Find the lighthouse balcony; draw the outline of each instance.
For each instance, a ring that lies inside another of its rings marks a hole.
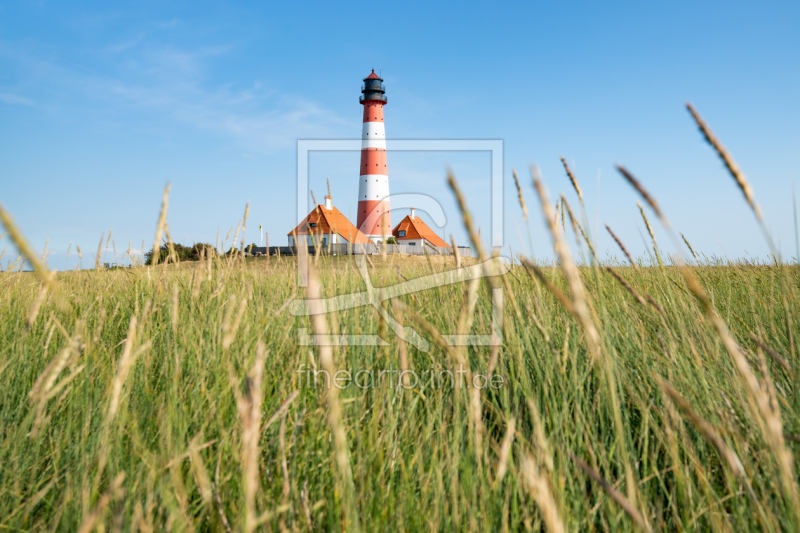
[[[381,102],[387,103],[388,101],[387,97],[385,95],[377,94],[372,94],[368,96],[364,95],[359,96],[359,102],[362,103],[365,101],[374,100],[383,101]]]

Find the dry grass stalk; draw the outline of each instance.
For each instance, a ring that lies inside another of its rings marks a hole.
[[[242,219],[237,224],[237,225],[233,240],[231,244],[230,251],[230,255],[228,258],[228,264],[229,266],[236,256],[237,255],[236,244],[238,238],[239,232],[242,226]],[[227,243],[227,237],[226,240]]]
[[[463,351],[450,345],[432,324],[407,307],[399,299],[393,299],[392,304],[396,312],[401,312],[410,318],[424,331],[430,335],[432,339],[451,360],[451,361],[459,366],[459,374],[463,369],[463,380],[456,381],[455,386],[458,390],[464,387],[461,382],[472,383],[473,376],[470,364]],[[481,390],[476,387],[469,387],[469,399],[467,403],[470,421],[474,434],[475,444],[474,448],[476,463],[481,466],[483,435]],[[462,306],[468,304],[468,297]],[[471,323],[472,317],[470,317],[467,322]],[[466,331],[462,329],[457,331]]]
[[[266,431],[275,421],[286,414],[291,403],[296,399],[300,392],[296,390],[289,395],[289,396],[279,407],[273,415],[263,425],[261,429],[262,433]]]
[[[692,425],[696,427],[702,436],[714,446],[721,457],[735,476],[740,479],[747,480],[746,472],[738,456],[725,442],[716,430],[713,425],[706,421],[695,412],[691,405],[684,397],[679,394],[669,382],[663,380],[659,383],[664,391]]]
[[[547,527],[548,533],[564,533],[566,530],[555,500],[552,493],[547,479],[535,462],[528,454],[522,459],[520,468],[523,480],[526,487],[529,491],[536,502],[542,514],[542,518]]]
[[[288,507],[291,488],[289,480],[288,463],[287,464],[285,437],[286,427],[286,412],[285,411],[281,417],[281,419],[279,430],[279,442],[280,460],[282,475],[282,507]],[[283,532],[287,531],[286,526],[285,516],[282,513],[279,524],[279,529]]]
[[[580,235],[582,231],[582,228],[579,228],[577,221],[572,212],[571,207],[567,204],[567,210],[575,238],[577,246],[580,246]],[[562,200],[565,199],[563,193],[561,196]],[[562,219],[562,227],[565,231],[564,225]]]
[[[451,242],[453,250],[455,265],[456,268],[461,268],[461,261],[460,252],[456,243],[454,236],[451,234]]]
[[[526,205],[524,199],[523,192],[521,188],[517,174],[515,169],[512,169],[512,173],[517,191],[518,195],[519,202],[523,213],[523,218],[527,224],[528,218],[528,214]]]
[[[77,341],[70,339],[67,346],[50,362],[37,379],[28,395],[30,399],[34,399],[47,393],[52,387],[57,379],[61,371],[66,367],[70,360],[73,349],[77,348]],[[50,340],[50,336],[48,336],[48,345]],[[52,327],[50,335],[53,331]]]
[[[486,263],[488,257],[483,247],[479,232],[475,231],[471,215],[467,207],[465,198],[461,192],[453,174],[449,172],[448,177],[448,183],[456,198],[462,217],[463,222],[472,243],[478,254],[479,259],[482,263]],[[491,277],[487,278],[492,288],[497,288],[497,283],[492,273],[486,272]]]
[[[294,243],[295,242],[297,252],[296,257],[298,277],[298,281],[297,282],[299,287],[307,287],[309,276],[309,265],[308,256],[307,241],[305,238],[298,240],[298,235],[295,233]]]
[[[42,263],[36,256],[33,250],[27,242],[8,211],[0,203],[0,221],[6,229],[3,235],[7,234],[16,247],[20,255],[30,262],[41,281],[43,283],[49,286],[53,285],[53,278],[52,273],[48,272]]]
[[[626,513],[640,530],[647,532],[651,531],[650,527],[636,507],[623,495],[588,464],[570,452],[570,456],[574,463],[588,476],[599,485],[608,496]]]
[[[607,224],[605,227],[627,258],[630,264],[634,269],[638,270],[638,264],[634,261],[632,257],[627,250],[622,242],[610,228]]]
[[[468,386],[468,391],[470,402],[470,409],[471,421],[473,428],[475,443],[475,459],[480,472],[482,467],[483,445],[483,421],[482,406],[481,389],[473,386]],[[468,383],[473,383],[473,378],[471,368],[467,365],[467,375]]]
[[[681,266],[680,270],[686,280],[688,287],[698,300],[730,356],[745,386],[754,419],[758,422],[764,438],[779,466],[778,471],[784,493],[797,520],[800,509],[800,497],[795,477],[793,456],[785,442],[780,411],[775,409],[770,400],[768,393],[764,389],[750,366],[741,348],[736,342],[722,319],[716,311],[709,297],[687,267]]]
[[[455,196],[462,215],[462,219],[471,241],[477,252],[479,259],[484,266],[484,271],[488,284],[492,290],[499,288],[500,286],[497,280],[497,273],[494,268],[493,263],[488,262],[488,257],[482,245],[480,233],[480,227],[476,233],[473,225],[471,215],[467,207],[465,198],[461,192],[453,174],[449,172],[448,177],[448,183]],[[509,300],[510,298],[513,308],[519,313],[517,304],[513,292],[507,290]],[[506,289],[510,288],[507,278],[504,276],[501,277]]]
[[[420,328],[423,331],[429,335],[433,341],[451,361],[457,364],[463,363],[462,355],[450,345],[437,329],[426,320],[410,309],[399,299],[392,299],[391,301],[395,312],[401,312],[406,316],[414,321]]]
[[[680,234],[684,242],[689,249],[695,259],[695,260],[699,260],[699,258],[697,254],[692,247],[685,236],[681,232]]]
[[[539,267],[538,267],[526,258],[522,258],[522,262],[531,278],[535,281],[537,279],[542,282],[545,286],[559,301],[569,313],[574,315],[575,313],[572,300],[559,289],[551,282],[546,277]]]
[[[483,248],[480,236],[480,230],[476,233],[473,224],[471,215],[467,207],[465,199],[452,173],[448,173],[448,183],[455,196],[461,212],[464,225],[478,254],[479,260],[483,263],[485,276],[492,292],[500,287],[497,278],[497,273],[492,263],[488,262],[488,258]],[[474,431],[476,461],[480,468],[483,451],[483,426],[481,390],[473,386],[470,390],[470,414]],[[467,368],[468,380],[472,379],[471,369],[468,361],[464,354],[464,347],[460,346],[453,351],[460,364]],[[460,326],[465,328],[472,319],[472,312],[465,322],[460,320]],[[518,308],[512,292],[508,296],[514,308]],[[508,280],[503,276],[502,282],[508,287]]]
[[[532,171],[534,182],[534,186],[539,196],[544,216],[554,242],[554,247],[570,289],[572,302],[571,311],[584,331],[589,351],[593,358],[597,358],[600,354],[601,347],[600,338],[586,303],[583,283],[579,272],[563,239],[563,235],[558,229],[553,210],[548,197],[547,192],[540,178],[538,169],[534,167]]]
[[[37,379],[28,395],[30,401],[34,408],[35,413],[31,437],[35,439],[41,429],[47,422],[45,412],[48,401],[57,395],[69,385],[86,366],[81,364],[71,372],[68,376],[56,383],[62,371],[74,361],[74,357],[79,351],[80,337],[74,340],[68,338],[68,344],[51,361]]]
[[[731,156],[690,103],[686,103],[686,107],[692,116],[707,142],[712,146],[722,160],[744,195],[747,202],[756,216],[759,222],[763,222],[762,213],[759,206],[755,201],[753,192],[745,176]]]
[[[578,195],[580,203],[583,204],[583,197],[582,192],[577,181],[563,156],[560,157],[562,163],[569,178],[575,190]]]
[[[43,265],[45,269],[49,270],[48,265],[46,260],[48,256],[47,249],[47,248],[49,244],[49,238],[46,238],[46,241],[42,255],[40,260]]]
[[[101,233],[101,237],[98,246],[97,253],[95,257],[95,270],[100,270],[101,266],[101,260],[103,248],[103,242],[105,235]]]
[[[498,462],[497,472],[495,477],[494,486],[495,488],[499,487],[507,471],[508,463],[511,456],[511,449],[515,436],[516,420],[513,416],[508,421],[505,435],[501,445]]]
[[[137,325],[137,318],[134,314],[130,319],[127,337],[126,337],[122,355],[119,361],[117,373],[112,384],[111,396],[111,400],[109,404],[108,419],[109,423],[114,418],[118,410],[123,386],[134,361],[136,356],[140,350],[134,353],[133,350]]]
[[[231,321],[231,314],[232,306],[229,306],[228,311],[223,321],[222,328],[223,333],[222,348],[225,350],[229,349],[235,339],[242,318],[246,310],[248,300],[244,297],[240,303],[235,317]],[[233,296],[230,301],[231,305],[233,301]]]
[[[261,405],[263,400],[262,387],[266,357],[266,350],[263,344],[259,341],[257,345],[255,361],[247,377],[247,392],[245,396],[238,398],[237,404],[240,421],[242,426],[241,457],[243,479],[242,483],[245,503],[245,517],[243,529],[246,533],[253,531],[258,527],[258,516],[256,506],[256,497],[259,485],[259,458],[260,454],[259,443],[261,432]]]
[[[560,208],[559,203],[560,205],[560,200],[561,199],[557,200],[553,212],[554,210],[554,215],[553,224],[557,225],[558,220],[558,216]]]
[[[554,472],[554,465],[551,452],[544,429],[544,425],[542,421],[538,406],[536,401],[532,399],[527,399],[528,407],[534,423],[534,441],[535,451],[539,460],[539,464],[543,463],[549,473]]]
[[[335,461],[338,473],[338,485],[342,494],[347,522],[346,526],[349,531],[360,531],[360,525],[356,505],[350,460],[342,409],[338,394],[338,388],[330,384],[326,388],[326,399],[328,407],[328,418],[333,436],[335,455]],[[324,336],[328,334],[328,328],[322,306],[320,281],[316,271],[312,265],[308,264],[308,285],[306,289],[306,297],[310,300],[309,305],[310,317],[315,334],[319,336]],[[322,345],[319,349],[319,359],[320,365],[330,376],[334,376],[336,372],[333,356],[332,346]]]
[[[636,501],[638,489],[630,459],[628,448],[622,437],[626,431],[622,421],[613,360],[605,356],[600,336],[589,309],[585,294],[583,281],[564,241],[563,236],[552,217],[553,213],[546,189],[541,180],[538,168],[532,167],[534,186],[540,199],[541,205],[545,220],[548,224],[556,253],[560,261],[561,267],[570,288],[572,303],[572,313],[583,332],[589,353],[593,362],[602,362],[602,368],[607,384],[615,430],[620,440],[619,449],[626,473],[626,481],[629,499]]]
[[[195,300],[199,296],[202,282],[203,280],[203,271],[206,260],[205,259],[205,248],[201,248],[200,253],[198,264],[194,268],[192,272],[192,299]]]
[[[160,258],[159,256],[160,244],[166,221],[167,213],[168,209],[169,193],[171,185],[168,182],[163,192],[162,205],[157,225],[156,233],[153,248],[153,266],[157,266]]]
[[[215,438],[202,444],[198,444],[201,439],[201,435],[197,434],[190,442],[189,448],[186,452],[175,457],[166,464],[162,469],[167,470],[180,463],[188,458],[191,459],[192,453],[196,451],[198,452],[211,446],[217,442]]]
[[[83,521],[78,529],[78,533],[88,533],[95,529],[110,503],[114,500],[121,498],[125,492],[122,486],[126,476],[123,471],[114,478],[107,492],[102,495],[90,513]]]
[[[220,471],[222,447],[220,447],[215,473],[214,490],[214,499],[216,503],[219,516],[226,531],[226,533],[231,533],[232,531],[230,524],[224,511],[224,508],[219,491],[220,479]]]
[[[44,302],[46,298],[48,291],[48,286],[43,284],[40,289],[30,308],[26,321],[26,329],[30,329],[35,321],[41,306]]]
[[[240,251],[242,263],[244,260],[244,250],[246,231],[246,226],[249,214],[249,201],[246,205],[243,219],[242,232],[242,237]],[[234,244],[235,247],[235,241]]]
[[[660,266],[663,268],[663,264],[659,254],[656,239],[653,231],[640,202],[637,201],[637,206],[648,231],[653,243],[653,250],[656,257]]]
[[[411,388],[410,379],[408,358],[406,342],[403,338],[398,337],[397,344],[398,356],[402,379],[403,379],[403,387],[407,390]],[[405,322],[402,308],[396,308],[395,313],[395,319],[400,326],[405,327]]]
[[[180,263],[179,258],[175,250],[175,247],[169,231],[168,225],[165,221],[164,231],[167,239],[167,243],[169,250],[169,258],[175,266]]]
[[[663,309],[655,300],[650,294],[645,294],[645,296],[647,300],[656,310],[660,314],[666,319],[668,317]]]
[[[607,266],[606,269],[621,284],[642,306],[646,306],[646,302],[644,298],[634,289],[629,285],[625,279],[612,268]]]
[[[170,315],[173,333],[176,338],[179,320],[179,286],[176,281],[173,285],[173,289],[171,305],[171,311]]]
[[[190,441],[189,450],[189,456],[191,460],[191,467],[203,501],[206,505],[211,502],[213,495],[213,491],[212,484],[200,452],[206,446],[200,443],[202,440],[202,435],[198,434]]]
[[[593,246],[590,240],[583,229],[577,221],[571,209],[571,208],[563,194],[561,195],[562,215],[562,228],[563,226],[563,208],[565,207],[573,228],[575,232],[577,238],[578,229],[584,240],[588,246],[593,257],[597,258],[597,255]]]
[[[789,362],[768,346],[756,336],[751,334],[749,337],[753,342],[763,350],[781,366],[788,373],[793,376],[794,373]]]
[[[480,283],[480,278],[472,278],[467,284],[458,318],[457,327],[457,335],[467,335],[471,329],[474,317],[474,312],[478,297],[478,291]]]
[[[617,169],[622,175],[637,191],[653,210],[665,226],[669,227],[666,217],[663,214],[657,202],[633,175],[628,170],[621,166],[616,166]]]

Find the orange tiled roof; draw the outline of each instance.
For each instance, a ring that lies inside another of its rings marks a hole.
[[[410,239],[418,239],[422,238],[428,241],[432,245],[436,247],[451,247],[423,222],[420,217],[416,216],[412,219],[409,214],[393,229],[392,234],[399,241]],[[399,237],[399,231],[405,231],[405,237]]]
[[[335,233],[340,235],[349,242],[358,243],[370,243],[371,241],[361,232],[334,206],[330,210],[325,208],[325,206],[320,204],[292,231],[286,235],[293,235],[326,234]],[[317,223],[316,227],[309,227],[310,223]]]
[[[366,78],[365,77],[364,81],[371,79],[381,79],[378,75],[374,73],[374,69],[372,69],[372,71],[370,75]]]

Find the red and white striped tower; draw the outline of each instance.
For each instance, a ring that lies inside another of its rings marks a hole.
[[[392,235],[391,217],[389,211],[389,190],[383,108],[387,101],[382,78],[375,74],[373,69],[372,73],[363,80],[362,95],[358,98],[364,109],[363,120],[357,227],[369,238],[375,242]]]

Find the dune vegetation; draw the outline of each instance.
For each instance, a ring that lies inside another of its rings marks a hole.
[[[794,455],[800,445],[798,268],[775,255],[762,263],[709,261],[695,255],[642,184],[623,167],[618,171],[641,195],[646,224],[662,224],[685,258],[654,246],[651,259],[632,259],[622,247],[620,258],[595,258],[592,242],[579,221],[583,203],[579,183],[563,163],[579,199],[575,212],[563,196],[555,208],[534,170],[534,192],[518,184],[522,211],[535,197],[553,238],[554,255],[547,259],[518,257],[501,269],[480,244],[454,177],[450,177],[476,257],[334,256],[244,258],[242,254],[208,254],[188,263],[161,253],[167,264],[53,273],[34,255],[5,210],[1,219],[32,270],[0,272],[0,531],[308,531],[312,530],[387,531],[800,531],[800,498]],[[482,274],[385,299],[382,313],[369,305],[316,314],[324,298],[418,284],[466,270]],[[700,129],[730,171],[763,228],[760,212],[744,175],[693,109]],[[379,345],[326,346],[300,342],[312,334],[381,336]],[[452,346],[446,335],[485,335],[491,342]],[[578,239],[587,252],[586,262],[573,262],[566,237]],[[298,265],[308,265],[307,283],[298,283]],[[156,242],[166,226],[166,192]],[[312,314],[296,316],[302,299]]]

